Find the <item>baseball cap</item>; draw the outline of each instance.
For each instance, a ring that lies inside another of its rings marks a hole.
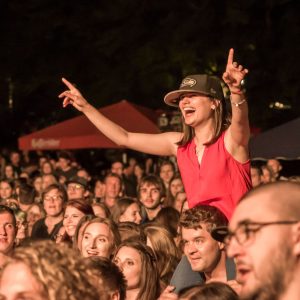
[[[228,227],[226,226],[220,226],[215,228],[214,228],[211,233],[211,235],[215,240],[220,242],[224,242],[224,240],[228,233]]]
[[[86,189],[88,188],[88,182],[85,178],[78,176],[73,176],[75,177],[71,177],[66,183],[67,186],[70,183],[75,183],[81,185]]]
[[[179,102],[179,97],[183,94],[191,92],[203,94],[219,100],[223,102],[224,96],[223,91],[220,79],[214,76],[203,74],[198,74],[194,75],[189,75],[183,79],[178,90],[173,91],[166,94],[164,98],[164,102],[169,105],[177,107]]]

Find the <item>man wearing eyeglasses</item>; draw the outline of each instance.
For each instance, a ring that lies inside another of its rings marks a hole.
[[[300,275],[300,186],[298,183],[286,182],[281,181],[264,185],[252,190],[243,197],[237,207],[230,222],[228,230],[225,228],[218,228],[211,233],[216,237],[220,239],[224,238],[228,256],[234,258],[236,264],[237,280],[241,285],[240,295],[241,299],[269,300],[296,300],[300,299],[300,287],[299,283]]]

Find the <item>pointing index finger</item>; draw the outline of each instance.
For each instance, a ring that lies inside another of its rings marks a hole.
[[[234,50],[232,47],[229,51],[227,64],[230,65],[232,65],[233,62]]]
[[[74,85],[71,84],[67,79],[63,78],[62,79],[63,82],[70,90],[75,89]]]

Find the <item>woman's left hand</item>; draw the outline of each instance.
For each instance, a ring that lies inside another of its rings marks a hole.
[[[223,77],[224,82],[228,85],[229,89],[232,94],[241,94],[242,92],[241,82],[249,71],[243,67],[244,66],[238,64],[237,62],[233,62],[234,51],[235,50],[231,48],[229,51],[227,64],[225,72],[224,71],[222,79]]]

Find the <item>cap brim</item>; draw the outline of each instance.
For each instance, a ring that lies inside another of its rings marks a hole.
[[[228,227],[226,226],[219,226],[212,230],[211,235],[215,240],[220,242],[224,242],[224,240],[228,233]]]
[[[205,93],[200,91],[188,90],[189,89],[185,90],[181,89],[182,90],[177,90],[170,92],[164,96],[164,102],[168,105],[176,107],[178,107],[179,103],[179,98],[182,94],[189,93],[198,93],[204,95],[209,95]]]

